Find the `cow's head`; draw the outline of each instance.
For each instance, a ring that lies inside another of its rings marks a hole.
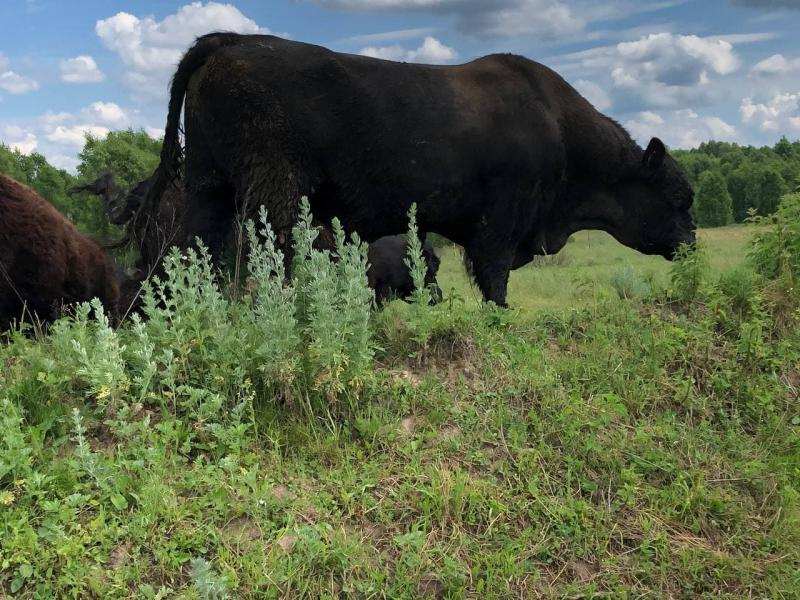
[[[645,254],[660,255],[672,260],[680,244],[693,244],[695,240],[695,226],[690,213],[693,200],[693,190],[687,178],[675,160],[668,153],[662,141],[653,137],[644,153],[640,163],[632,166],[623,177],[612,185],[611,194],[613,196],[609,232],[622,243]]]
[[[129,221],[138,209],[152,184],[151,179],[146,179],[140,182],[126,194],[118,188],[114,175],[109,172],[104,172],[93,182],[69,189],[70,194],[85,192],[101,197],[104,211],[109,222],[115,225],[123,225]]]

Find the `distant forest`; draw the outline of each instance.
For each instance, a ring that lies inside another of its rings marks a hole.
[[[791,142],[784,137],[772,147],[741,146],[734,143],[709,141],[700,145],[697,149],[673,151],[673,155],[686,172],[696,192],[694,208],[695,217],[699,226],[710,227],[745,221],[751,211],[761,215],[768,215],[774,213],[782,196],[789,192],[795,192],[800,184],[800,141]]]
[[[749,214],[769,215],[775,211],[782,195],[800,188],[800,141],[791,142],[785,137],[771,147],[740,146],[734,143],[710,141],[693,150],[673,150],[673,155],[686,172],[696,192],[694,211],[698,226],[711,227],[746,221]],[[151,174],[158,164],[161,141],[151,139],[144,131],[127,130],[110,133],[105,139],[88,138],[80,156],[76,176],[50,165],[41,154],[24,155],[0,144],[0,171],[32,187],[70,218],[84,232],[99,237],[107,237],[115,233],[114,228],[106,222],[98,199],[85,194],[72,197],[66,192],[74,185],[92,180],[105,170],[113,171],[122,187],[126,188]]]

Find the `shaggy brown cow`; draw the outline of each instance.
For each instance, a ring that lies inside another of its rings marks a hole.
[[[33,190],[0,173],[0,328],[5,329],[15,320],[35,314],[42,320],[49,321],[57,318],[63,305],[99,298],[112,316],[116,314],[119,295],[119,287],[113,262],[98,244],[80,233],[71,222]]]

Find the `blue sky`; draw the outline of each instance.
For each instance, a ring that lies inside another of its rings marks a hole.
[[[181,53],[197,35],[218,29],[272,33],[345,51],[414,62],[461,63],[491,52],[515,52],[552,66],[604,112],[621,121],[640,142],[656,134],[673,147],[692,147],[709,138],[758,144],[775,142],[782,134],[797,140],[800,132],[800,0],[231,0],[227,2],[76,0],[4,0],[0,5],[0,141],[24,152],[39,151],[60,167],[74,169],[85,131],[99,136],[112,129],[140,126],[156,137],[163,126],[168,80]]]

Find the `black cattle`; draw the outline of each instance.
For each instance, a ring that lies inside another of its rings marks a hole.
[[[141,257],[136,269],[146,274],[160,273],[160,263],[171,246],[183,247],[186,243],[184,228],[185,197],[182,181],[176,180],[165,188],[157,202],[149,205],[148,213],[132,222],[134,215],[138,213],[154,181],[155,174],[139,182],[128,191],[119,188],[112,173],[104,172],[93,182],[72,188],[71,193],[86,192],[100,197],[107,217],[112,224],[126,227],[126,237],[115,245],[134,244]]]
[[[369,245],[368,260],[370,265],[367,273],[369,285],[375,292],[376,302],[380,305],[393,298],[410,299],[415,289],[409,269],[405,262],[408,255],[408,243],[405,235],[383,237]],[[441,291],[438,287],[436,277],[438,272],[440,261],[429,241],[426,241],[421,252],[426,265],[425,283],[431,290],[431,301],[435,303],[441,300]]]
[[[284,240],[296,219],[299,197],[309,195],[315,216],[326,222],[338,215],[347,231],[356,231],[367,241],[406,231],[408,207],[416,201],[421,233],[436,232],[464,246],[485,299],[504,305],[509,271],[527,264],[537,254],[557,252],[574,231],[589,228],[606,230],[624,244],[645,253],[672,257],[680,244],[694,241],[694,227],[689,211],[694,196],[689,183],[660,140],[654,138],[644,152],[618,123],[601,114],[559,75],[542,65],[517,55],[491,55],[459,66],[432,66],[392,62],[335,52],[321,47],[270,36],[217,33],[200,37],[180,62],[173,79],[161,162],[146,202],[155,201],[178,171],[183,157],[179,137],[180,117],[185,98],[185,161],[188,234],[201,236],[216,256],[235,212],[266,205],[280,240]]]

